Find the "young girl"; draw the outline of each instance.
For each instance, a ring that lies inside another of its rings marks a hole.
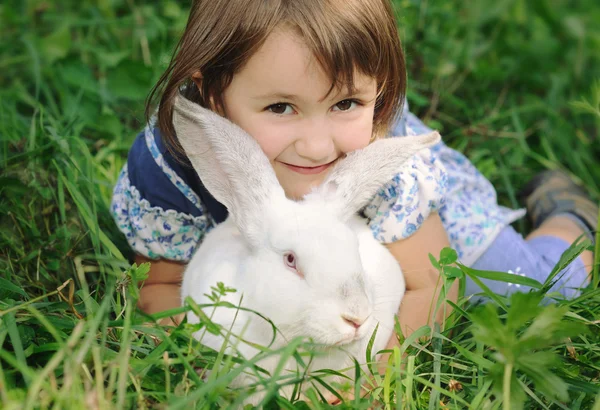
[[[430,131],[409,110],[404,100],[406,75],[404,61],[390,0],[195,0],[187,26],[171,63],[149,98],[160,97],[157,122],[151,121],[134,143],[114,191],[112,210],[116,221],[136,253],[136,263],[152,261],[150,273],[141,290],[140,307],[150,314],[180,305],[180,282],[185,265],[208,231],[227,217],[227,210],[208,193],[179,146],[172,122],[173,102],[177,93],[230,119],[255,138],[271,162],[287,197],[298,199],[322,181],[336,161],[351,151],[362,148],[377,138],[413,135]],[[523,198],[537,229],[525,240],[509,226],[525,214],[524,210],[513,211],[497,205],[495,190],[465,157],[441,143],[418,154],[380,192],[363,211],[375,237],[386,244],[403,268],[408,288],[398,315],[405,335],[430,321],[428,314],[439,277],[429,261],[428,254],[439,255],[441,248],[453,246],[463,263],[478,269],[520,273],[543,281],[560,256],[576,238],[596,228],[598,209],[568,178],[558,173],[543,173],[528,186]],[[585,252],[570,267],[554,287],[570,297],[584,284],[593,259],[590,252]],[[508,293],[518,288],[499,282],[486,281],[497,293]],[[471,282],[466,290],[472,294],[480,290]],[[456,299],[456,288],[449,297]]]

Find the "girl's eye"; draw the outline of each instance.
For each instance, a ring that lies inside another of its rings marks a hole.
[[[353,104],[356,105],[357,101],[351,99],[347,99],[339,102],[335,105],[335,109],[336,107],[338,111],[347,111],[353,108]]]
[[[287,252],[283,254],[284,264],[289,268],[293,270],[302,277],[304,276],[298,271],[297,266],[297,260],[296,255],[292,252]]]
[[[289,104],[285,103],[277,103],[267,107],[267,109],[273,113],[278,115],[282,115],[291,114],[292,112],[292,108]]]

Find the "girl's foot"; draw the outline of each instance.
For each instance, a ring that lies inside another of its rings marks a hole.
[[[533,224],[534,228],[538,228],[543,222],[554,216],[565,215],[577,220],[590,239],[593,240],[593,232],[597,230],[599,209],[598,204],[592,201],[587,193],[577,185],[563,172],[556,170],[547,170],[536,175],[519,193],[519,199],[525,203],[529,216]]]

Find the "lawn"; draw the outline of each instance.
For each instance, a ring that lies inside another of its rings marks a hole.
[[[188,1],[80,0],[4,0],[0,8],[0,409],[188,408],[221,408],[241,403],[248,391],[227,389],[233,363],[229,357],[202,347],[191,338],[191,325],[167,328],[153,324],[160,316],[146,317],[136,311],[136,284],[146,269],[130,265],[131,252],[109,215],[110,194],[134,137],[143,125],[143,101],[167,63],[187,18]],[[598,0],[515,0],[439,1],[395,0],[399,28],[409,65],[409,102],[413,111],[441,133],[449,145],[465,153],[497,188],[500,203],[517,208],[516,192],[534,173],[547,168],[563,168],[587,188],[595,200],[600,200],[600,7]],[[385,374],[364,382],[371,395],[346,401],[337,408],[468,409],[600,409],[600,294],[597,269],[594,282],[577,299],[568,301],[554,295],[555,304],[540,304],[541,294],[523,294],[508,301],[495,295],[483,308],[462,299],[444,329],[422,328],[400,343]],[[275,394],[279,383],[319,382],[282,375],[261,381],[269,393],[272,408],[327,408],[315,393],[305,402],[293,403]],[[444,274],[458,274],[450,252],[437,259]],[[294,354],[295,347],[307,347],[310,341],[300,340],[281,354]],[[356,381],[349,380],[347,385],[331,386],[336,392],[351,388]],[[563,258],[567,261],[583,248],[575,246]],[[528,224],[521,220],[515,227],[525,234]],[[485,275],[464,268],[462,274]],[[210,375],[201,373],[203,368],[214,368]]]

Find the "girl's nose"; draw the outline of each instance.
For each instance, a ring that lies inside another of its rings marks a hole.
[[[332,154],[335,150],[335,146],[334,137],[329,126],[327,125],[326,120],[314,120],[312,121],[306,121],[303,125],[302,129],[298,130],[299,135],[295,142],[295,148],[298,155],[311,161],[319,164],[332,158]]]

